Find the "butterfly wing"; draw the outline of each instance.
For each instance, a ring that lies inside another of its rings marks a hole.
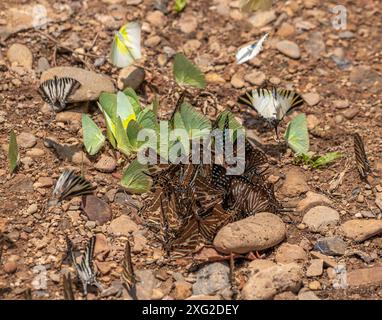
[[[58,78],[56,87],[57,91],[57,98],[61,106],[61,111],[66,107],[66,103],[69,96],[73,94],[81,85],[80,82],[75,79],[67,77],[62,77],[64,78]]]
[[[363,141],[361,137],[358,133],[353,134],[354,142],[354,148],[356,163],[357,168],[360,175],[361,179],[366,179],[368,174],[369,172],[370,174],[371,170],[367,157],[365,150]]]
[[[288,112],[293,108],[295,108],[302,105],[303,101],[302,97],[298,94],[290,90],[280,89],[279,88],[276,92],[277,107],[276,112],[276,117],[278,121],[281,121]]]
[[[123,269],[122,276],[121,276],[123,284],[126,288],[129,293],[134,300],[137,300],[136,289],[136,279],[133,267],[131,255],[131,249],[129,241],[127,241],[125,249],[125,253],[123,263]]]
[[[54,78],[43,82],[39,87],[39,91],[43,98],[52,108],[55,112],[59,112],[65,109],[67,100],[69,96],[75,92],[81,85],[78,81],[72,78],[67,77],[59,78],[55,76]]]
[[[272,120],[276,120],[277,116],[277,112],[276,110],[277,106],[277,102],[275,96],[271,90],[260,88],[262,89],[257,89],[247,93],[239,98],[239,101],[244,104],[257,111],[259,115],[267,120],[271,121]]]
[[[259,41],[241,48],[236,54],[237,64],[241,64],[247,61],[252,59],[258,55],[263,48],[263,44],[268,35],[268,33],[266,33]]]
[[[47,103],[54,109],[57,101],[56,83],[55,79],[45,80],[39,87],[39,90],[38,90],[44,101]]]
[[[141,40],[141,28],[139,22],[130,22],[122,27],[116,34],[113,41],[111,53],[111,59],[112,63],[118,67],[125,67],[130,65],[137,59],[141,59],[141,48],[140,44]]]

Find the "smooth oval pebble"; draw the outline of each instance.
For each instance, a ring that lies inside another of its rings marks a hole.
[[[84,69],[72,67],[55,67],[49,69],[42,73],[40,82],[43,82],[47,80],[51,79],[55,76],[60,77],[67,77],[75,79],[81,83],[81,87],[68,97],[68,102],[73,102],[88,101],[97,100],[99,96],[102,92],[115,92],[115,88],[112,81],[108,76],[100,74],[90,71]]]
[[[286,228],[282,220],[277,216],[271,213],[263,212],[236,222],[231,223],[223,227],[217,234],[214,240],[214,245],[217,250],[224,253],[230,253],[232,252],[242,254],[258,250],[262,250],[270,248],[281,242],[286,237]]]

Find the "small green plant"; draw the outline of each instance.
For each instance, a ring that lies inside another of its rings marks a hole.
[[[179,12],[183,11],[187,4],[187,0],[175,0],[174,5],[174,11],[178,13],[181,13]]]
[[[8,157],[10,173],[12,174],[16,169],[18,167],[20,158],[19,153],[16,137],[16,136],[13,130],[11,130],[9,138]]]
[[[322,167],[331,163],[343,155],[339,152],[330,152],[325,154],[321,156],[309,151],[310,146],[309,143],[309,137],[306,118],[305,114],[299,114],[292,120],[288,124],[287,129],[285,133],[285,140],[289,147],[295,152],[296,156],[296,163],[308,165],[315,169]]]

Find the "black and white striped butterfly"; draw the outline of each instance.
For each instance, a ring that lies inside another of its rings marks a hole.
[[[81,85],[78,81],[72,78],[66,77],[58,78],[56,75],[53,79],[47,80],[42,83],[39,87],[39,92],[43,98],[45,102],[47,102],[52,108],[54,112],[59,112],[64,110],[66,106],[67,98],[77,90]]]
[[[284,89],[267,89],[261,88],[250,91],[238,98],[240,102],[244,104],[257,111],[258,114],[269,122],[273,125],[276,131],[276,135],[278,136],[277,128],[279,124],[287,113],[292,109],[302,105],[303,101],[302,97],[298,94],[292,91]]]
[[[52,195],[52,200],[50,200],[49,205],[53,205],[65,199],[66,198],[81,195],[92,193],[92,190],[95,188],[81,176],[77,175],[74,171],[70,170],[65,170],[61,175],[57,181],[53,190]]]
[[[123,263],[123,271],[121,276],[122,282],[128,292],[133,299],[133,300],[137,300],[136,285],[137,280],[134,271],[131,255],[131,249],[129,241],[127,241],[125,249],[125,253]]]
[[[80,263],[77,263],[73,250],[71,251],[72,261],[74,265],[77,272],[78,277],[81,281],[83,286],[84,294],[87,295],[87,290],[88,286],[92,286],[93,285],[97,287],[101,292],[103,289],[96,279],[96,274],[93,268],[92,260],[94,251],[95,241],[96,237],[94,235],[89,241],[86,247],[85,255],[81,257]]]
[[[367,157],[363,141],[361,137],[358,133],[353,134],[354,140],[354,149],[357,168],[360,175],[361,179],[366,179],[368,174],[372,171],[371,170]]]

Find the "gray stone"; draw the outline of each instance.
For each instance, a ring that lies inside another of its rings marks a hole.
[[[112,221],[109,226],[108,231],[113,234],[117,236],[123,235],[124,236],[129,236],[129,234],[133,232],[138,231],[138,227],[136,223],[129,218],[128,216],[124,215],[121,216],[113,220]]]
[[[83,209],[90,221],[95,221],[99,223],[101,225],[105,223],[110,220],[111,220],[112,214],[111,210],[108,204],[97,197],[93,195],[88,195],[84,197],[83,198],[83,204],[82,202]]]
[[[302,222],[308,227],[310,231],[317,232],[323,232],[329,226],[333,226],[337,224],[340,218],[339,213],[335,210],[331,208],[323,206],[318,206],[309,210],[304,216]]]
[[[283,241],[286,235],[286,228],[282,220],[277,216],[271,213],[263,212],[229,224],[220,229],[215,238],[213,243],[216,249],[221,252],[226,253],[234,252],[235,253],[246,253],[258,250],[264,250],[272,247]]]
[[[64,6],[59,10],[55,11],[47,0],[42,0],[37,3],[34,2],[29,4],[18,3],[4,11],[2,15],[6,20],[0,26],[0,38],[4,39],[17,32],[31,28],[37,28],[43,26],[48,22],[63,21],[67,19],[71,13],[71,10],[69,6]]]
[[[212,263],[200,268],[196,275],[197,279],[192,288],[193,290],[193,295],[213,295],[225,289],[230,288],[230,284],[229,277],[230,269],[226,263],[216,262],[217,263]]]
[[[326,50],[326,46],[322,35],[320,32],[313,32],[308,38],[305,44],[305,48],[306,50],[313,59],[318,59],[324,55]]]
[[[133,66],[128,66],[128,67],[121,69],[121,70],[118,77],[118,89],[123,90],[128,87],[132,88],[133,90],[137,90],[144,80],[145,78],[145,73],[144,69],[139,67]]]
[[[51,79],[55,76],[60,77],[69,77],[75,79],[81,83],[81,87],[68,97],[68,102],[77,102],[86,101],[97,100],[102,92],[115,92],[115,88],[111,79],[107,76],[83,69],[78,68],[74,67],[55,67],[45,71],[41,76],[41,82]]]
[[[26,148],[32,148],[37,142],[37,140],[35,136],[31,133],[25,132],[21,132],[17,137],[17,143],[19,147]]]
[[[323,260],[321,259],[313,259],[311,262],[310,266],[307,268],[307,272],[306,273],[307,277],[312,277],[321,276],[323,272]]]
[[[369,66],[363,65],[359,65],[361,66],[354,67],[351,72],[349,78],[352,83],[356,85],[356,87],[362,90],[368,90],[373,93],[379,92],[377,91],[380,90],[382,81],[382,76],[376,71]]]
[[[290,291],[296,294],[301,287],[303,274],[301,266],[295,263],[289,263],[291,264],[278,265],[262,270],[257,273],[250,276],[247,282],[244,286],[241,293],[244,300],[267,300],[272,299],[275,295],[286,291]]]
[[[277,263],[290,263],[294,262],[299,263],[304,263],[308,258],[307,254],[303,248],[297,245],[286,243],[284,243],[277,249],[275,259]]]
[[[299,46],[295,43],[291,41],[287,40],[283,40],[276,43],[276,47],[280,52],[289,57],[295,59],[299,59],[301,56],[301,54]]]
[[[366,240],[372,237],[377,235],[382,234],[382,220],[373,219],[363,220],[355,219],[357,220],[350,220],[341,225],[341,228],[346,237],[356,241],[361,242]]]
[[[328,238],[323,238],[319,239],[315,245],[314,249],[319,251],[326,255],[337,256],[341,256],[345,254],[346,246],[346,244],[341,238],[337,237],[326,237]]]
[[[257,12],[249,18],[249,22],[256,28],[261,28],[272,22],[277,18],[276,14],[274,10],[270,10],[268,11],[259,11]]]
[[[280,187],[280,192],[284,195],[289,197],[293,197],[298,196],[308,191],[309,191],[309,186],[307,184],[305,176],[302,170],[298,168],[290,168],[286,173],[286,177],[284,182],[281,188]]]
[[[16,43],[11,45],[7,52],[7,57],[9,61],[13,64],[13,63],[17,63],[17,65],[24,67],[29,70],[32,69],[33,58],[32,53],[27,46],[20,44]]]
[[[304,100],[309,106],[313,106],[317,105],[320,101],[321,99],[320,95],[314,92],[310,92],[312,93],[307,93],[303,95],[302,96]]]
[[[110,173],[114,171],[116,167],[117,164],[115,159],[109,156],[103,155],[102,155],[95,165],[96,170],[97,170],[101,172]]]

